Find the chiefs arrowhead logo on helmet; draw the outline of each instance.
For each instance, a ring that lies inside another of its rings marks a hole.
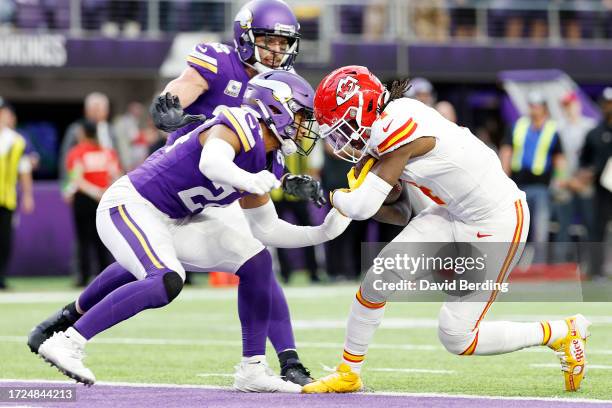
[[[343,104],[352,98],[360,89],[357,79],[351,76],[347,76],[339,81],[337,86],[336,95],[336,102],[338,106]]]

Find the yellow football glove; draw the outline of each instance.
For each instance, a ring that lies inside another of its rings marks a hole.
[[[359,187],[363,182],[368,173],[373,166],[376,162],[376,158],[370,157],[363,166],[360,171],[358,177],[355,177],[355,167],[352,167],[347,174],[349,189],[353,190]]]

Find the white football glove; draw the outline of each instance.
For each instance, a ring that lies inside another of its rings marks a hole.
[[[351,219],[341,214],[336,208],[332,208],[328,213],[321,227],[329,241],[342,234],[351,222]]]
[[[242,181],[240,186],[235,186],[250,193],[257,195],[262,195],[276,188],[280,187],[281,183],[272,173],[266,170],[264,170],[254,174],[252,173]]]

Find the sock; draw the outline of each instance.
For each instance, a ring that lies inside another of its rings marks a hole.
[[[543,333],[543,339],[541,343],[543,345],[550,345],[557,340],[566,336],[568,332],[568,326],[565,320],[555,320],[553,321],[543,321],[540,323]]]
[[[84,347],[87,341],[74,327],[71,327],[66,330],[65,335],[73,341],[80,345],[82,347]]]
[[[343,362],[350,366],[354,372],[359,373],[364,360],[366,352],[376,330],[380,324],[384,315],[385,303],[373,303],[363,299],[359,291],[352,304],[347,326],[345,338],[345,345],[343,355]]]
[[[268,337],[279,356],[281,352],[291,349],[295,350],[296,348],[291,320],[289,309],[284,293],[277,279],[274,275],[271,280],[270,289],[271,303],[269,327],[268,328]]]
[[[78,307],[80,315],[89,310],[110,293],[116,289],[128,283],[135,281],[136,277],[118,263],[114,262],[103,270],[85,289],[79,296],[77,300]]]
[[[288,364],[292,364],[299,363],[299,357],[297,351],[293,349],[289,349],[291,350],[286,350],[279,353],[278,352],[278,357],[281,369],[282,368]]]
[[[241,362],[244,363],[248,364],[249,363],[256,363],[261,362],[266,363],[266,359],[265,355],[254,355],[252,356],[248,356],[250,357],[243,356]]]
[[[243,264],[236,273],[240,278],[238,289],[238,312],[242,329],[243,357],[265,355],[266,341],[269,327],[271,304],[270,283],[273,278],[272,263],[271,255],[266,248]]]
[[[477,336],[474,340],[476,343],[472,351],[465,354],[484,355],[491,355],[508,353],[522,349],[526,347],[541,345],[543,340],[543,331],[540,322],[530,322],[526,323],[503,321],[482,321],[477,330]]]
[[[129,318],[146,309],[161,307],[169,303],[165,286],[163,280],[163,275],[169,271],[165,269],[150,272],[144,280],[138,280],[121,286],[110,293],[89,310],[75,323],[74,327],[87,341],[97,334]]]

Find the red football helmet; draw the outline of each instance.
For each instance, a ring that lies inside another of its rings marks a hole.
[[[320,135],[333,147],[335,155],[347,161],[356,163],[365,153],[372,123],[379,117],[378,107],[388,99],[388,93],[378,78],[365,67],[361,66],[347,66],[335,70],[325,77],[317,88],[314,99],[314,115],[320,127]]]

